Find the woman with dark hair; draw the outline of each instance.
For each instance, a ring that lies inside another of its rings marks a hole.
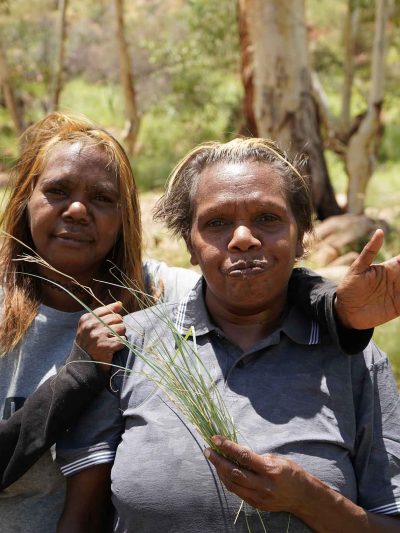
[[[185,240],[193,265],[199,265],[203,275],[195,287],[178,303],[134,313],[126,318],[126,335],[133,348],[116,354],[115,365],[127,369],[114,376],[115,407],[105,411],[105,397],[99,396],[58,449],[63,472],[69,477],[66,502],[58,533],[100,531],[103,501],[108,490],[107,471],[111,475],[112,500],[117,512],[114,528],[116,533],[265,531],[270,533],[297,532],[387,533],[399,531],[400,499],[400,418],[398,392],[386,356],[372,343],[351,358],[305,314],[298,302],[288,297],[295,261],[302,256],[304,237],[312,228],[312,209],[308,182],[284,153],[271,142],[261,139],[236,139],[226,144],[208,143],[193,150],[176,166],[155,215]],[[153,367],[139,355],[149,353],[160,342],[179,358],[175,331],[170,331],[171,322],[198,355],[225,402],[236,425],[242,444],[236,444],[219,435],[214,436],[214,449],[206,449],[195,428],[178,413],[167,392],[153,384]],[[349,276],[354,278],[380,237],[378,233]],[[252,506],[234,520],[241,498]],[[369,285],[382,286],[376,275]],[[395,272],[394,263],[382,272]],[[217,476],[210,467],[208,460],[216,467]],[[85,335],[92,333],[88,325]]]

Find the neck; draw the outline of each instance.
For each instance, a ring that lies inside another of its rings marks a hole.
[[[62,311],[71,312],[77,311],[83,309],[82,304],[75,299],[77,298],[85,304],[90,305],[93,301],[93,297],[89,291],[84,289],[83,286],[95,290],[95,285],[92,279],[76,278],[69,278],[61,273],[40,266],[39,270],[41,287],[40,286],[41,302],[46,305]]]
[[[72,312],[82,310],[82,305],[74,297],[74,296],[80,300],[86,305],[90,305],[93,299],[89,292],[74,283],[57,280],[47,277],[47,279],[41,280],[41,300],[43,304],[56,309],[68,312]]]
[[[206,291],[206,303],[213,320],[228,338],[244,351],[248,350],[275,330],[281,322],[286,303],[286,297],[277,302],[269,304],[267,309],[253,310],[248,311],[241,309],[230,308],[224,305],[209,295],[209,291]]]

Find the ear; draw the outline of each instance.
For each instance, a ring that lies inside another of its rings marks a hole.
[[[190,255],[190,261],[191,265],[196,266],[199,264],[196,253],[195,252],[192,245],[190,235],[185,238],[186,247]]]

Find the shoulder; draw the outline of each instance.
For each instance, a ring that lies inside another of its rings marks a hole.
[[[143,265],[146,287],[154,286],[163,290],[163,300],[166,302],[175,302],[187,294],[194,286],[200,277],[199,274],[191,270],[178,267],[174,267],[168,266],[165,262],[161,262],[153,259],[147,259]]]
[[[140,340],[146,336],[155,337],[159,337],[163,334],[173,330],[177,311],[179,303],[161,303],[156,305],[128,315],[123,319],[126,326],[126,334],[129,342],[133,342],[136,344],[140,344]]]

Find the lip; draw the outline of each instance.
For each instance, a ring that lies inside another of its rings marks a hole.
[[[82,233],[66,232],[62,232],[54,235],[55,238],[64,242],[73,244],[77,243],[78,244],[88,244],[92,242],[94,240],[87,235]]]
[[[224,269],[224,273],[229,276],[236,277],[244,277],[255,276],[264,273],[268,269],[269,265],[268,261],[262,260],[251,260],[249,261],[245,260],[241,260],[236,262],[228,268]]]

